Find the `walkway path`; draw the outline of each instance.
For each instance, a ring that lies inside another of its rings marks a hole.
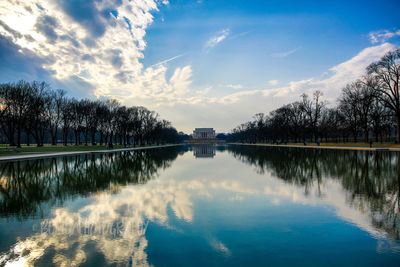
[[[334,149],[351,150],[355,150],[376,151],[400,151],[400,148],[381,148],[375,147],[377,148],[371,147],[373,148],[367,147],[351,147],[331,146],[324,146],[306,145],[308,146],[300,145],[284,145],[264,144],[259,144],[235,143],[231,143],[229,144],[239,145],[258,146],[279,147],[286,147],[303,148],[324,149]]]
[[[39,158],[54,157],[72,155],[82,154],[101,153],[110,153],[124,151],[129,151],[140,150],[158,148],[162,148],[176,146],[181,145],[179,144],[174,144],[172,145],[161,145],[157,146],[139,147],[132,148],[112,149],[104,150],[82,151],[60,152],[59,152],[35,154],[27,155],[5,156],[0,156],[0,161],[12,161],[17,160],[32,159]]]

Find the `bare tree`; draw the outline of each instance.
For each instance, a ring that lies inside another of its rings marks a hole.
[[[63,140],[64,146],[67,146],[68,142],[69,131],[71,127],[73,120],[73,102],[69,99],[64,99],[62,103],[61,110],[62,110],[61,115],[61,121],[63,136]]]
[[[3,131],[7,137],[11,146],[17,145],[17,147],[21,147],[21,137],[27,118],[29,111],[29,99],[31,92],[31,88],[30,84],[22,80],[17,83],[2,84],[0,88],[1,106],[2,119],[1,122]],[[14,137],[15,133],[17,136],[17,141],[15,144]]]
[[[107,128],[106,129],[107,133],[109,136],[108,146],[111,148],[113,147],[113,141],[114,133],[116,132],[117,128],[117,119],[116,117],[118,108],[120,107],[120,103],[115,99],[111,99],[106,101],[106,105],[108,110],[107,125],[106,123]]]
[[[381,101],[394,112],[397,124],[397,136],[396,141],[400,143],[400,93],[399,89],[400,71],[400,49],[396,49],[396,50],[389,52],[383,56],[380,60],[369,65],[367,69],[368,73],[372,75],[377,78],[378,85],[376,89],[380,94],[379,95]]]
[[[49,106],[48,104],[51,99],[49,95],[50,85],[44,82],[32,82],[31,85],[32,89],[32,93],[29,100],[30,108],[28,121],[32,130],[32,134],[35,140],[38,147],[43,146],[44,144],[45,133],[47,129],[49,120],[48,116],[49,112],[46,110]]]
[[[49,131],[51,138],[52,145],[56,145],[57,143],[57,138],[58,130],[60,126],[62,119],[62,110],[66,92],[62,90],[59,90],[55,91],[51,91],[49,96],[50,98],[48,102],[48,107],[47,109],[48,113],[47,115],[49,120],[48,123],[49,127]]]

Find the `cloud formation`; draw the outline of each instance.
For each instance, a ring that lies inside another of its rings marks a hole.
[[[87,1],[77,9],[74,1],[59,1],[43,0],[38,2],[29,0],[23,4],[19,1],[13,0],[0,3],[0,34],[17,47],[22,55],[33,54],[43,61],[42,68],[50,73],[60,84],[71,85],[85,84],[90,96],[121,96],[162,97],[186,93],[186,87],[190,84],[191,66],[186,66],[176,69],[171,79],[167,80],[166,75],[166,69],[162,64],[177,58],[182,55],[163,61],[145,69],[140,61],[143,57],[143,51],[146,47],[145,36],[147,27],[154,21],[151,13],[158,10],[157,3],[151,0],[129,1]],[[159,4],[168,4],[166,0]]]
[[[382,43],[387,41],[391,38],[398,36],[400,36],[400,30],[394,31],[385,30],[381,30],[379,31],[374,31],[369,33],[368,36],[372,44]]]
[[[223,41],[230,33],[230,30],[228,29],[223,29],[214,36],[212,37],[206,42],[205,47],[206,51],[207,51],[213,48]]]

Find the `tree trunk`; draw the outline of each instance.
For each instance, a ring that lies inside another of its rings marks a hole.
[[[33,136],[36,142],[37,147],[40,147],[40,135],[37,129],[36,128],[33,134]]]
[[[88,144],[88,130],[85,130],[85,138],[84,136],[85,140],[85,146],[89,145]]]
[[[78,145],[78,136],[79,134],[77,130],[74,130],[75,136],[75,145]]]
[[[17,132],[17,147],[20,148],[21,146],[21,134],[22,130],[20,129],[23,127],[18,127]]]
[[[397,130],[396,143],[400,143],[400,114],[398,114],[397,117]]]
[[[10,125],[12,124],[10,123],[8,123],[7,137],[9,141],[9,145],[11,146],[15,146],[16,144],[15,145],[14,132],[14,127]]]
[[[64,129],[63,127],[63,135],[64,135],[63,137],[64,141],[64,145],[67,146],[68,144],[68,138],[69,134],[68,136],[69,131],[69,127],[65,127]]]
[[[107,133],[104,138],[104,145],[107,146],[108,144],[108,139],[109,135]]]
[[[96,145],[95,136],[96,132],[94,131],[92,131],[91,139],[92,145]]]
[[[113,148],[113,132],[111,132],[108,145],[109,148]]]
[[[45,134],[44,129],[41,129],[40,132],[40,137],[41,143],[40,141],[42,147],[44,144],[44,140]]]
[[[56,126],[54,133],[52,129],[50,133],[51,134],[52,144],[54,146],[56,145],[57,133],[58,133],[57,128]]]
[[[30,146],[30,131],[26,131],[26,140],[27,146]]]

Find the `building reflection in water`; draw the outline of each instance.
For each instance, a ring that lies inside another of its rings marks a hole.
[[[213,144],[199,144],[197,145],[193,145],[193,153],[196,159],[197,158],[213,158],[216,154],[216,146]]]

